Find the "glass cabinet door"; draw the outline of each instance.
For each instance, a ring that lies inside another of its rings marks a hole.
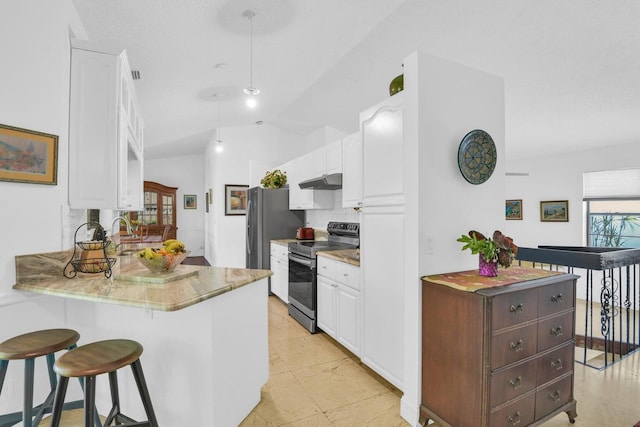
[[[144,196],[144,204],[143,217],[142,219],[144,224],[151,225],[157,224],[158,220],[158,193],[151,191],[145,191]]]
[[[172,195],[162,194],[162,208],[163,214],[162,221],[164,225],[173,225],[173,214],[174,198]]]

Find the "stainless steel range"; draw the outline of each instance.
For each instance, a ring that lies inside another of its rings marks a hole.
[[[316,253],[320,251],[344,249],[355,249],[359,247],[359,223],[337,222],[330,222],[327,227],[328,241],[298,242],[293,242],[288,245],[289,252],[288,311],[291,316],[312,333],[317,333],[316,320],[317,302]]]

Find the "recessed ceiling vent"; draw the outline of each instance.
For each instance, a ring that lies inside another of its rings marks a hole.
[[[140,80],[141,78],[141,74],[139,70],[132,70],[131,72],[133,80]]]

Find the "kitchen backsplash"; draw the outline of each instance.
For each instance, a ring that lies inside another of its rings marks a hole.
[[[360,213],[351,208],[341,208],[342,202],[342,190],[334,190],[334,209],[326,209],[306,210],[306,220],[307,226],[319,229],[326,230],[328,223],[332,221],[345,222],[360,222]]]

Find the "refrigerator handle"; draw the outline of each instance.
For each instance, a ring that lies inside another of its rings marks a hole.
[[[250,233],[251,223],[252,218],[251,217],[251,210],[252,202],[250,198],[247,203],[246,217],[247,219],[247,226],[246,239],[247,253],[250,254],[252,253]]]

